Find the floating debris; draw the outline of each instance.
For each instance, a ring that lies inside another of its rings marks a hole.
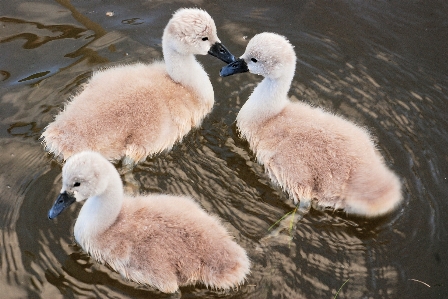
[[[410,280],[415,281],[425,285],[430,288],[431,286],[428,284],[422,281],[415,279],[407,279]]]
[[[348,278],[341,286],[334,297],[334,299],[336,299],[336,298],[344,285],[350,280]]]

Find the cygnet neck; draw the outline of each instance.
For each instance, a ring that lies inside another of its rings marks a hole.
[[[178,52],[177,50],[169,46],[168,42],[163,41],[163,54],[167,72],[172,79],[176,82],[193,89],[204,102],[214,101],[214,93],[212,85],[207,74],[199,62],[198,62],[193,54],[186,54]]]
[[[276,115],[281,112],[290,101],[288,97],[288,94],[294,74],[294,69],[289,72],[285,72],[282,76],[273,78],[271,77],[265,77],[257,86],[249,98],[240,110],[236,121],[244,126],[244,122],[249,122],[253,124],[257,123],[259,124]]]
[[[123,186],[119,176],[114,169],[110,169],[105,167],[105,171],[109,171],[109,180],[104,192],[95,196],[88,198],[82,207],[75,225],[74,232],[76,240],[83,245],[87,245],[90,244],[90,240],[93,239],[108,229],[116,220],[121,210],[123,203]]]

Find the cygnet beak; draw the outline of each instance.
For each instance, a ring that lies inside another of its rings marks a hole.
[[[48,217],[50,220],[55,218],[66,208],[76,201],[75,197],[70,195],[65,191],[59,195],[52,207],[49,211],[48,213]]]
[[[229,76],[234,74],[248,72],[249,70],[247,64],[243,59],[239,58],[237,60],[223,67],[220,72],[220,76],[223,77]]]
[[[235,59],[234,55],[229,52],[221,43],[217,42],[215,44],[214,43],[208,52],[208,54],[218,58],[226,63],[230,63],[234,61],[235,61]]]

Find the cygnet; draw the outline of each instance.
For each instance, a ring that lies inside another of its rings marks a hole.
[[[341,209],[350,214],[372,217],[389,213],[397,207],[402,199],[400,180],[386,165],[366,130],[342,118],[301,102],[291,102],[287,95],[295,72],[296,56],[293,47],[286,38],[274,33],[262,33],[253,37],[248,44],[244,54],[238,59],[221,70],[221,77],[248,71],[265,77],[254,90],[237,115],[237,126],[241,134],[248,142],[258,161],[263,165],[270,178],[288,192],[296,204],[300,201],[300,206],[305,209],[311,206],[321,209],[328,208]]]
[[[234,60],[233,55],[220,43],[214,21],[208,13],[200,9],[180,9],[174,13],[163,33],[162,44],[164,60],[148,64],[140,63],[118,66],[95,72],[82,91],[74,96],[66,105],[64,109],[44,130],[42,138],[46,150],[65,160],[73,154],[86,150],[98,151],[109,160],[122,160],[127,166],[143,161],[149,156],[171,149],[175,143],[183,138],[191,129],[200,125],[203,119],[211,110],[214,103],[214,93],[212,85],[207,74],[194,55],[211,54],[228,63]]]
[[[77,243],[98,262],[106,264],[126,278],[135,282],[155,287],[163,292],[170,293],[176,292],[180,286],[202,283],[207,287],[219,289],[229,289],[242,284],[250,270],[250,262],[244,249],[237,244],[223,226],[218,218],[207,213],[191,198],[178,196],[155,194],[133,197],[124,195],[122,183],[119,174],[111,163],[97,152],[85,151],[74,155],[67,160],[62,171],[62,188],[59,196],[47,215],[51,220],[73,203],[86,200],[75,223],[74,234]]]

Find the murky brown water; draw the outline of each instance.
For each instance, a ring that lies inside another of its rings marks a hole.
[[[214,17],[221,40],[236,55],[242,55],[248,40],[256,33],[271,31],[286,35],[295,47],[298,57],[297,71],[290,94],[297,99],[325,108],[369,128],[390,167],[402,178],[405,202],[394,214],[373,220],[349,217],[339,213],[313,211],[296,224],[291,241],[289,231],[283,230],[275,237],[269,237],[268,227],[294,207],[285,194],[272,187],[246,144],[236,135],[234,121],[239,109],[261,78],[250,73],[219,79],[218,72],[223,63],[211,57],[198,57],[209,73],[215,89],[216,105],[199,130],[192,132],[170,152],[148,160],[133,171],[144,192],[161,192],[192,195],[207,210],[220,216],[237,240],[248,252],[254,266],[245,286],[230,292],[213,292],[200,286],[181,288],[182,298],[333,298],[343,284],[337,298],[446,298],[448,294],[448,119],[448,4],[444,1],[266,1],[113,1],[43,1],[2,1],[0,16],[0,185],[2,192],[0,199],[0,298],[166,298],[170,296],[125,281],[109,269],[94,262],[75,244],[72,235],[76,213],[64,213],[54,222],[47,220],[47,212],[60,189],[60,165],[44,152],[38,139],[44,127],[52,120],[72,93],[90,76],[92,70],[112,64],[141,61],[150,62],[161,57],[161,34],[173,11],[180,7],[202,7]],[[107,11],[114,11],[114,17],[105,16]]]

